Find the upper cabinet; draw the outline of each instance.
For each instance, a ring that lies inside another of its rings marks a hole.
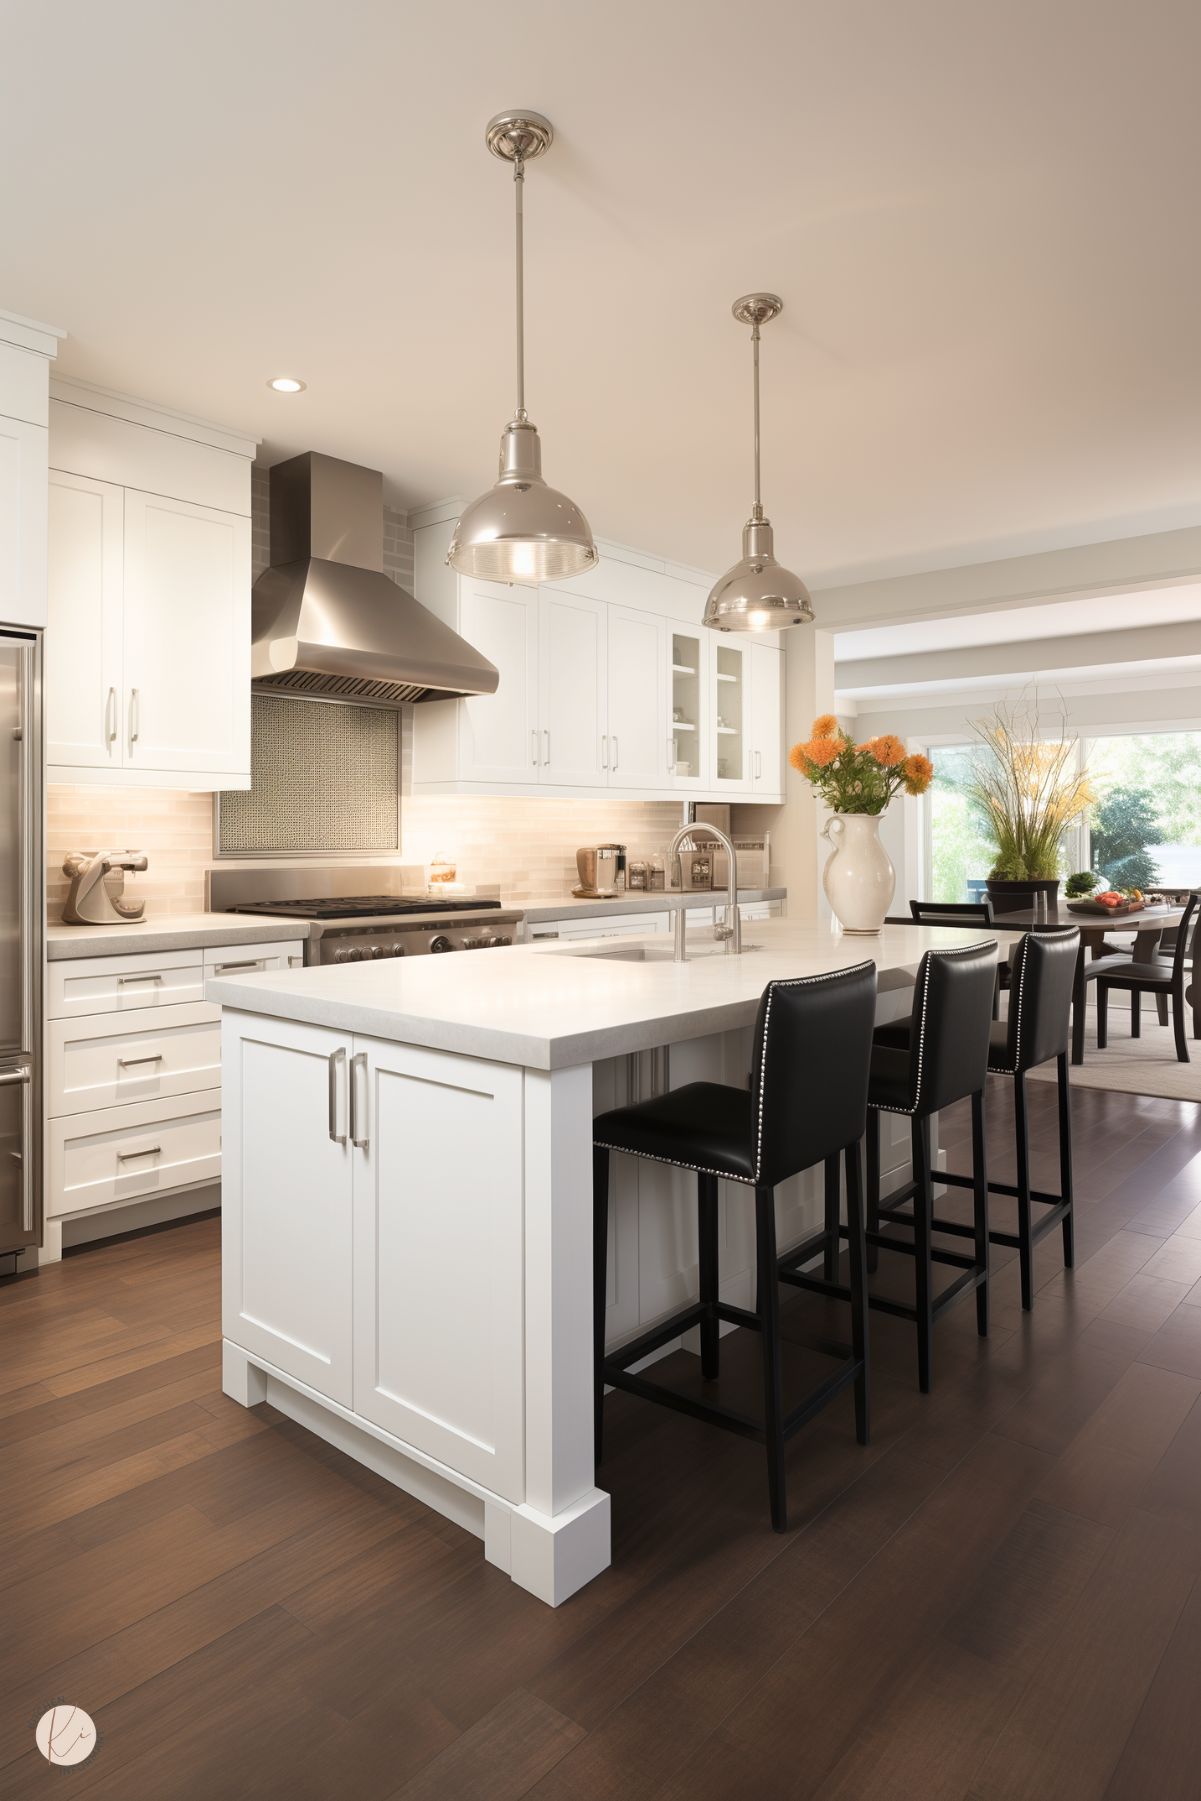
[[[46,625],[47,603],[46,585],[48,388],[50,364],[62,333],[14,315],[0,313],[0,625],[41,629]]]
[[[200,789],[250,786],[250,472],[253,443],[70,383],[54,383],[50,411],[49,538],[49,612],[44,655],[48,769],[52,779]]]
[[[775,637],[765,644],[717,636],[699,625],[706,592],[702,584],[640,562],[611,557],[579,578],[543,586],[501,585],[459,577],[444,564],[449,524],[441,518],[415,531],[416,597],[495,663],[500,677],[496,694],[415,708],[412,779],[415,792],[607,794],[646,798],[782,798],[781,652]]]

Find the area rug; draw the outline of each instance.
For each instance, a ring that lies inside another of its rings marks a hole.
[[[1158,1024],[1153,1000],[1143,996],[1141,1038],[1131,1039],[1128,1001],[1112,994],[1109,1003],[1108,1046],[1103,1052],[1096,1048],[1096,1015],[1094,1005],[1088,1011],[1084,1064],[1071,1067],[1071,1085],[1201,1103],[1201,1041],[1192,1040],[1190,1019],[1189,1049],[1192,1060],[1186,1064],[1177,1061],[1173,1029]],[[1054,1081],[1056,1072],[1054,1062],[1031,1071],[1031,1079]]]

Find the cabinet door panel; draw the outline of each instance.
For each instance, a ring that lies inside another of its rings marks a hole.
[[[126,766],[151,770],[249,774],[250,638],[250,521],[245,517],[131,490],[125,490],[124,743]]]
[[[783,652],[770,647],[754,644],[750,647],[752,716],[751,723],[752,768],[751,783],[753,792],[765,796],[782,794],[784,785],[782,683]]]
[[[500,679],[495,695],[471,697],[461,703],[459,772],[462,780],[536,784],[539,741],[536,736],[538,660],[538,589],[463,583],[460,604],[460,631],[467,641],[498,668]]]
[[[541,594],[539,703],[542,759],[539,778],[544,784],[601,787],[607,782],[602,742],[607,730],[606,687],[606,604],[582,595],[561,595],[544,589]]]
[[[0,623],[41,629],[46,623],[47,430],[42,425],[0,416]]]
[[[718,638],[710,648],[710,704],[711,788],[715,794],[750,792],[750,720],[751,710],[749,646],[728,642]]]
[[[223,1177],[223,1330],[226,1337],[344,1406],[352,1401],[352,1155],[348,1135],[347,1086],[351,1037],[315,1026],[226,1014],[222,1029],[225,1150]],[[330,1138],[332,1100],[334,1125],[343,1141]]]
[[[49,477],[48,595],[49,617],[45,648],[45,712],[48,765],[121,768],[123,757],[120,723],[123,689],[121,659],[124,493],[119,486],[53,470]]]
[[[608,608],[608,780],[611,787],[634,789],[663,789],[668,783],[667,742],[670,730],[667,698],[668,656],[668,621],[655,615],[619,607]]]
[[[522,1345],[522,1073],[517,1069],[364,1038],[355,1038],[356,1137],[367,1141],[356,1153],[354,1204],[355,1412],[401,1439],[511,1500],[523,1494]],[[473,1154],[466,1159],[454,1149],[468,1143]]]

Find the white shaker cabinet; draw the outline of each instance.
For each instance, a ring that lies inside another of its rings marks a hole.
[[[669,639],[668,622],[660,616],[620,606],[608,607],[607,679],[608,721],[606,756],[608,786],[621,789],[662,790],[668,783],[668,675]]]
[[[117,785],[209,789],[250,786],[251,442],[76,384],[55,381],[50,404],[49,608],[46,641],[47,762],[51,779],[112,782]]]
[[[608,610],[604,603],[581,594],[560,594],[547,585],[540,592],[539,643],[540,782],[546,785],[598,789],[607,783],[607,677],[606,618]]]
[[[349,1035],[314,1026],[274,1020],[245,1023],[246,1031],[223,1031],[223,1109],[227,1152],[222,1173],[223,1238],[235,1251],[223,1259],[223,1334],[335,1402],[350,1407],[353,1396],[352,1267],[353,1150],[350,1140],[348,1074],[353,1042]]]
[[[48,764],[116,770],[122,767],[121,722],[124,692],[122,653],[124,491],[117,485],[53,470],[49,477],[49,589],[53,628],[47,635],[45,650],[46,755]]]
[[[495,695],[470,697],[461,703],[430,703],[438,715],[428,722],[439,737],[457,735],[457,743],[446,746],[449,762],[458,768],[463,780],[519,784],[537,783],[540,753],[538,707],[538,620],[539,596],[537,588],[463,582],[458,627],[465,639],[497,667],[500,679]]]
[[[125,499],[123,654],[125,680],[124,755],[127,768],[188,774],[220,773],[248,767],[250,722],[250,644],[251,530],[249,517],[127,489]]]
[[[63,333],[18,316],[0,312],[0,625],[40,629],[46,625],[47,438],[49,367]]]
[[[753,642],[750,646],[750,752],[751,758],[750,785],[755,796],[765,800],[784,799],[783,651]]]

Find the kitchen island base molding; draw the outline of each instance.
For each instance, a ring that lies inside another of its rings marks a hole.
[[[222,1388],[227,1397],[248,1408],[267,1402],[304,1428],[483,1541],[485,1558],[541,1601],[557,1607],[610,1565],[610,1496],[596,1487],[553,1518],[488,1492],[399,1441],[226,1339],[222,1346]]]

